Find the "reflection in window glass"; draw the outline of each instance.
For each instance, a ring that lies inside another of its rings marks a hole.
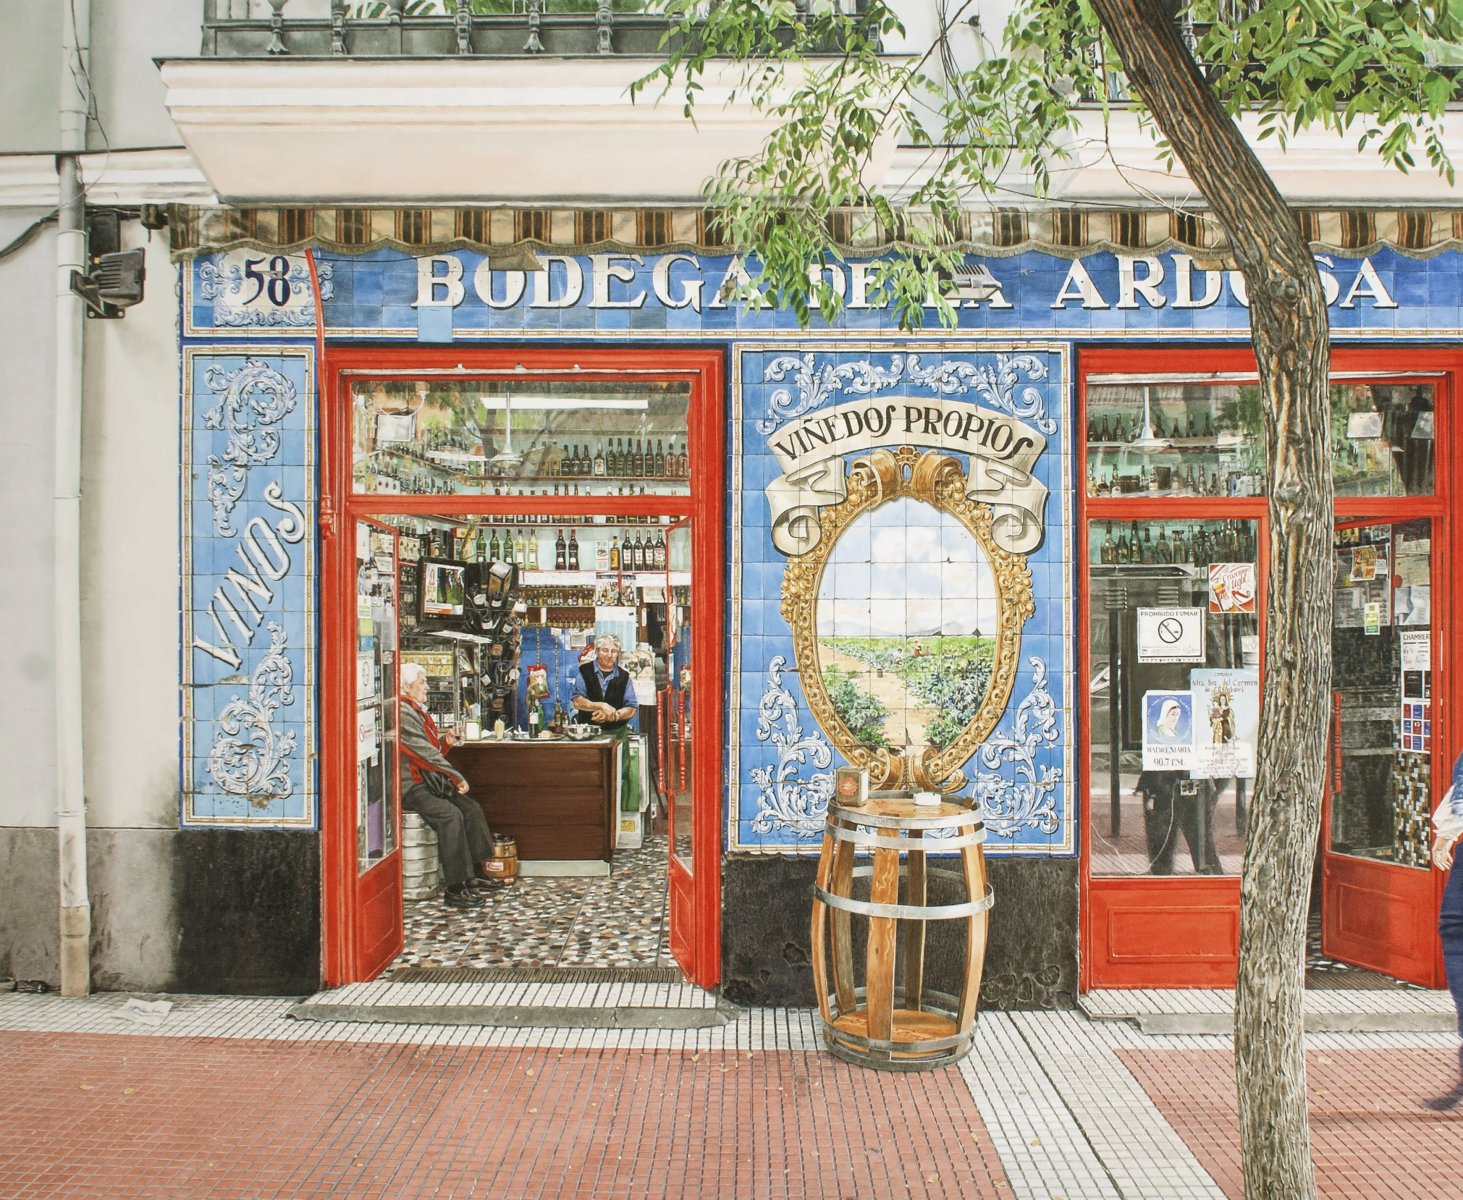
[[[1259,713],[1257,523],[1252,521],[1095,521],[1090,537],[1090,721],[1089,826],[1093,874],[1163,875],[1238,874],[1243,856],[1245,807],[1253,779]]]
[[[1430,520],[1339,527],[1336,535],[1333,633],[1335,710],[1339,718],[1340,772],[1332,781],[1329,839],[1332,852],[1427,869],[1433,734],[1430,576],[1431,561]]]
[[[1331,387],[1331,411],[1333,446],[1333,475],[1337,495],[1374,497],[1427,494],[1433,490],[1434,464],[1434,390],[1432,385],[1379,385],[1349,382]]]
[[[617,496],[688,494],[691,468],[687,437],[688,384],[681,382],[564,382],[531,379],[357,381],[352,386],[354,490],[382,494],[464,494]]]
[[[1262,414],[1258,385],[1133,380],[1092,385],[1087,392],[1088,494],[1092,496],[1154,495],[1175,496],[1251,496],[1264,494]]]

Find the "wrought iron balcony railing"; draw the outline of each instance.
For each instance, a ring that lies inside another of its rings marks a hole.
[[[453,56],[590,55],[656,56],[661,53],[662,38],[671,26],[659,0],[205,0],[202,55],[219,58],[266,58],[271,56],[420,58]],[[849,13],[862,11],[863,0],[841,0]]]

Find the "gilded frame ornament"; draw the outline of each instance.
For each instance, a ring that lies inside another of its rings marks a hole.
[[[1031,574],[1024,555],[1003,550],[994,542],[991,507],[966,496],[966,475],[958,459],[937,451],[922,451],[907,445],[894,450],[878,449],[848,466],[846,498],[819,511],[821,537],[808,553],[790,558],[783,576],[781,611],[791,630],[802,689],[816,720],[839,751],[854,765],[868,769],[873,787],[894,790],[933,790],[948,794],[958,791],[968,782],[961,768],[991,733],[1008,705],[1019,663],[1022,624],[1035,612]],[[816,629],[817,598],[825,570],[841,535],[857,518],[903,496],[918,500],[954,517],[971,534],[988,558],[995,583],[998,616],[991,678],[982,703],[963,731],[944,750],[925,745],[916,753],[862,745],[835,711],[824,686]]]

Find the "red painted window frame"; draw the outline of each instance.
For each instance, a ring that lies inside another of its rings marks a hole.
[[[1085,771],[1077,782],[1079,833],[1079,991],[1100,987],[1231,987],[1237,970],[1239,877],[1094,877],[1091,870],[1091,782]],[[1091,497],[1087,495],[1087,389],[1090,376],[1114,373],[1254,372],[1257,364],[1249,346],[1078,347],[1077,356],[1077,402],[1074,420],[1076,511],[1075,565],[1076,573],[1079,763],[1091,762],[1090,720],[1091,620],[1088,574],[1090,529],[1097,521],[1210,517],[1259,521],[1260,635],[1264,646],[1269,561],[1266,498],[1148,497]],[[1379,381],[1435,376],[1437,425],[1434,493],[1429,497],[1338,498],[1335,517],[1430,518],[1451,569],[1448,595],[1433,597],[1434,612],[1454,612],[1463,596],[1457,580],[1463,534],[1450,518],[1458,461],[1451,436],[1463,378],[1463,349],[1402,345],[1361,347],[1332,344],[1331,372],[1376,372]],[[1224,945],[1191,947],[1186,955],[1156,941],[1128,963],[1112,963],[1107,953],[1108,935],[1123,902],[1171,913],[1177,929],[1207,918],[1234,932]],[[1463,620],[1434,638],[1435,762],[1450,761],[1463,738],[1459,709],[1460,683],[1448,665],[1463,661]],[[1434,910],[1446,877],[1434,870]],[[1441,951],[1435,948],[1435,980],[1441,979]],[[1446,769],[1434,772],[1435,801]]]
[[[355,774],[348,760],[353,741],[346,736],[353,665],[342,615],[353,586],[351,530],[357,516],[440,512],[445,498],[460,513],[531,513],[541,505],[547,513],[645,514],[692,517],[692,699],[697,741],[691,764],[694,819],[691,873],[671,855],[670,886],[693,927],[681,946],[691,960],[681,962],[693,982],[708,988],[719,983],[721,951],[721,845],[725,711],[725,353],[719,349],[534,346],[325,346],[320,353],[321,693],[322,968],[330,986],[358,978],[353,934],[356,836],[350,791]],[[692,469],[691,496],[567,497],[356,495],[351,492],[352,443],[348,380],[455,369],[468,372],[557,371],[574,380],[620,379],[628,372],[643,381],[686,380],[692,386],[687,435]]]

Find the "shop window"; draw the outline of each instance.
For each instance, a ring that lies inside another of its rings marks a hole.
[[[1265,494],[1263,411],[1258,383],[1253,380],[1203,380],[1108,376],[1089,388],[1087,414],[1087,494],[1092,497],[1182,496],[1195,497],[1251,497]],[[1378,382],[1337,379],[1330,388],[1334,480],[1338,497],[1425,496],[1433,491],[1435,387],[1431,384]]]
[[[1332,853],[1427,869],[1431,794],[1431,756],[1433,741],[1432,666],[1432,521],[1424,519],[1401,522],[1348,522],[1338,526],[1335,545],[1333,644],[1333,752],[1328,837]]]
[[[1238,873],[1243,855],[1245,803],[1254,776],[1259,707],[1258,522],[1253,520],[1140,520],[1093,521],[1089,527],[1089,662],[1091,869],[1097,875],[1213,875]]]
[[[1337,497],[1376,497],[1428,495],[1434,488],[1434,386],[1427,384],[1382,384],[1347,382],[1333,384],[1331,391],[1333,454],[1333,475]]]
[[[1265,494],[1262,411],[1257,383],[1132,380],[1117,379],[1089,388],[1087,427],[1088,496],[1255,496]]]
[[[561,381],[492,379],[362,380],[353,383],[353,488],[357,493],[431,495],[501,495],[546,498],[572,496],[688,495],[691,472],[687,435],[689,387],[685,382]]]

